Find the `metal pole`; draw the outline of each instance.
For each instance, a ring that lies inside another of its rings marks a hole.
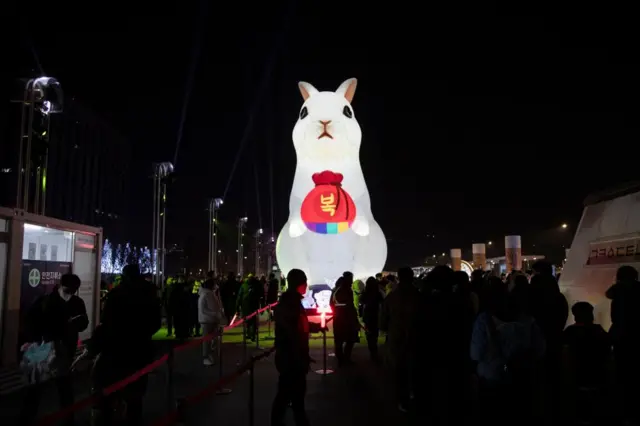
[[[247,357],[247,342],[246,338],[247,332],[247,325],[246,320],[244,317],[243,319],[243,362],[246,361]]]
[[[243,253],[243,245],[242,240],[243,228],[244,224],[241,218],[238,223],[238,252],[237,261],[238,265],[237,266],[238,274],[241,280],[243,277],[243,262],[244,258]]]
[[[268,312],[268,337],[266,338],[271,338],[271,318],[273,314],[272,308],[269,308],[267,312]]]
[[[255,241],[255,255],[254,253],[255,259],[255,274],[257,278],[259,275],[259,251],[258,247],[259,241],[259,236],[260,235],[256,234]]]
[[[27,131],[27,146],[25,156],[25,163],[24,190],[23,206],[22,207],[25,211],[29,212],[29,197],[31,165],[32,134],[34,129],[32,129],[34,110],[35,94],[33,90],[33,80],[30,80],[29,91],[29,115]]]
[[[36,168],[35,187],[35,192],[33,209],[34,213],[38,214],[39,213],[40,205],[40,194],[41,190],[40,185],[41,172],[41,168],[38,164]]]
[[[327,369],[327,354],[326,335],[326,331],[323,331],[323,370],[325,373],[326,375]]]
[[[158,175],[156,176],[157,182],[156,205],[156,213],[157,217],[156,224],[156,242],[155,240],[156,248],[156,279],[159,284],[163,286],[162,281],[160,277],[160,271],[162,270],[161,257],[161,248],[160,244],[161,238],[161,190],[162,188],[161,183],[160,170],[158,170]]]
[[[255,327],[256,345],[256,349],[260,349],[259,342],[260,322],[260,313],[257,313],[255,317]]]
[[[23,176],[24,162],[23,164],[24,148],[24,140],[27,135],[25,135],[27,116],[27,105],[30,105],[29,101],[29,86],[32,84],[33,80],[29,80],[25,85],[22,107],[21,122],[21,128],[19,148],[18,167],[16,171],[17,173],[16,208],[22,208]],[[29,127],[31,127],[31,123],[29,123]]]
[[[222,349],[223,337],[223,329],[221,329],[217,338],[218,342],[218,352],[219,374],[219,380],[222,379],[224,373],[223,372],[223,354]]]
[[[158,183],[157,178],[157,166],[153,177],[153,222],[152,237],[151,250],[152,272],[153,283],[157,286],[158,285],[157,274],[157,248],[156,244],[157,238],[156,234],[157,232],[157,222],[158,218],[157,209],[157,187]]]
[[[222,348],[224,327],[220,327],[217,339],[218,339],[218,352],[219,374],[219,381],[224,376],[223,368],[223,352]],[[218,395],[225,395],[230,394],[233,390],[226,388],[221,388],[215,393]]]
[[[174,392],[174,366],[175,354],[174,349],[175,348],[171,347],[168,354],[167,367],[167,404],[166,402],[167,413],[171,412],[174,406],[175,397]]]
[[[166,217],[166,182],[163,182],[162,187],[162,232],[161,236],[162,240],[161,239],[162,255],[162,268],[160,278],[164,284],[165,267],[166,253],[165,245]]]
[[[217,275],[217,257],[218,251],[217,246],[217,218],[218,210],[217,207],[214,211],[214,215],[213,219],[214,223],[213,246],[213,270]]]
[[[42,201],[41,214],[44,216],[46,212],[46,197],[47,181],[48,159],[49,144],[50,126],[50,118],[51,117],[47,116],[47,130],[45,150],[44,159],[42,165],[42,171],[40,180],[41,184],[41,191]]]
[[[250,379],[249,386],[249,399],[248,403],[249,415],[249,426],[254,426],[255,417],[254,408],[254,380],[255,382],[254,375],[254,362],[252,361],[249,368]]]
[[[212,255],[213,257],[213,216],[214,200],[211,200],[209,207],[209,234],[208,257],[208,271],[211,271],[213,266]]]

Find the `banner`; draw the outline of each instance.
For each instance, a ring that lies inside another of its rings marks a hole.
[[[619,265],[640,262],[640,238],[630,238],[620,240],[601,242],[594,242],[590,244],[590,250],[587,265]]]
[[[61,262],[33,260],[23,260],[22,265],[21,296],[21,316],[25,315],[36,300],[42,296],[50,293],[56,285],[58,285],[63,274],[70,273],[72,265],[71,262]]]

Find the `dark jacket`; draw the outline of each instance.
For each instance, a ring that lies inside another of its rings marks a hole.
[[[640,331],[640,313],[638,310],[640,303],[640,282],[632,281],[630,282],[619,282],[611,286],[606,292],[606,297],[611,300],[611,318],[612,324],[610,332],[614,344],[629,341],[637,341]]]
[[[133,282],[124,282],[108,294],[102,317],[102,322],[94,334],[96,351],[118,363],[124,363],[133,367],[144,366],[152,360],[152,336],[161,328],[161,304],[156,295],[155,286],[139,278]]]
[[[296,373],[305,374],[309,369],[310,362],[309,351],[309,332],[320,332],[320,324],[310,323],[301,302],[302,296],[294,290],[290,290],[283,293],[278,304],[275,308],[275,346],[276,350],[275,361],[277,370],[281,373]]]
[[[28,340],[36,342],[41,341],[62,343],[69,352],[69,357],[73,356],[77,347],[78,335],[88,327],[89,322],[84,301],[75,294],[66,302],[60,297],[57,286],[52,293],[37,300],[28,313],[27,328]]]
[[[334,315],[334,324],[333,328],[335,341],[352,342],[357,342],[360,325],[357,312],[354,303],[353,291],[350,285],[343,285],[335,291],[331,300],[331,305]]]
[[[378,330],[379,327],[381,307],[383,302],[383,297],[376,287],[373,292],[365,290],[360,298],[360,301],[363,306],[363,314],[362,316],[364,324],[367,330],[374,331]]]
[[[266,301],[267,301],[267,304],[272,304],[276,302],[277,302],[278,298],[279,287],[279,283],[277,279],[274,278],[268,281]]]

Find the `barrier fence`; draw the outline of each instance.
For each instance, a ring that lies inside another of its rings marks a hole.
[[[157,425],[168,425],[180,419],[183,414],[187,404],[192,404],[215,392],[225,391],[224,387],[246,372],[250,371],[250,387],[251,391],[249,405],[253,408],[253,371],[255,362],[269,356],[276,348],[271,348],[257,355],[247,358],[247,322],[257,316],[256,325],[256,348],[259,348],[259,315],[277,305],[277,302],[266,306],[222,328],[222,332],[212,333],[186,342],[180,345],[170,348],[169,352],[163,355],[143,368],[122,380],[112,384],[64,409],[45,416],[36,422],[36,426],[50,426],[85,408],[94,406],[103,398],[122,390],[139,379],[167,363],[167,415],[152,424]],[[176,353],[210,342],[217,338],[218,362],[219,373],[217,381],[195,394],[183,399],[177,403],[174,394],[174,365]],[[229,331],[242,325],[242,335],[243,357],[237,369],[230,374],[224,376],[223,367],[223,356],[222,345],[224,332]],[[251,409],[249,423],[253,426],[253,409]],[[269,336],[271,333],[271,315],[268,322]]]

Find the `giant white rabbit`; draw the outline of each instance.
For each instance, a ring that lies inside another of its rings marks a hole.
[[[343,82],[335,92],[329,91],[320,92],[307,82],[300,82],[299,86],[304,102],[293,130],[292,138],[297,158],[296,169],[289,204],[289,218],[279,235],[276,250],[278,265],[285,275],[294,267],[305,271],[310,285],[325,284],[332,288],[336,279],[346,271],[351,271],[356,278],[366,278],[382,271],[386,261],[387,251],[386,238],[372,214],[370,197],[362,170],[359,156],[362,134],[351,104],[358,80],[352,78]]]

